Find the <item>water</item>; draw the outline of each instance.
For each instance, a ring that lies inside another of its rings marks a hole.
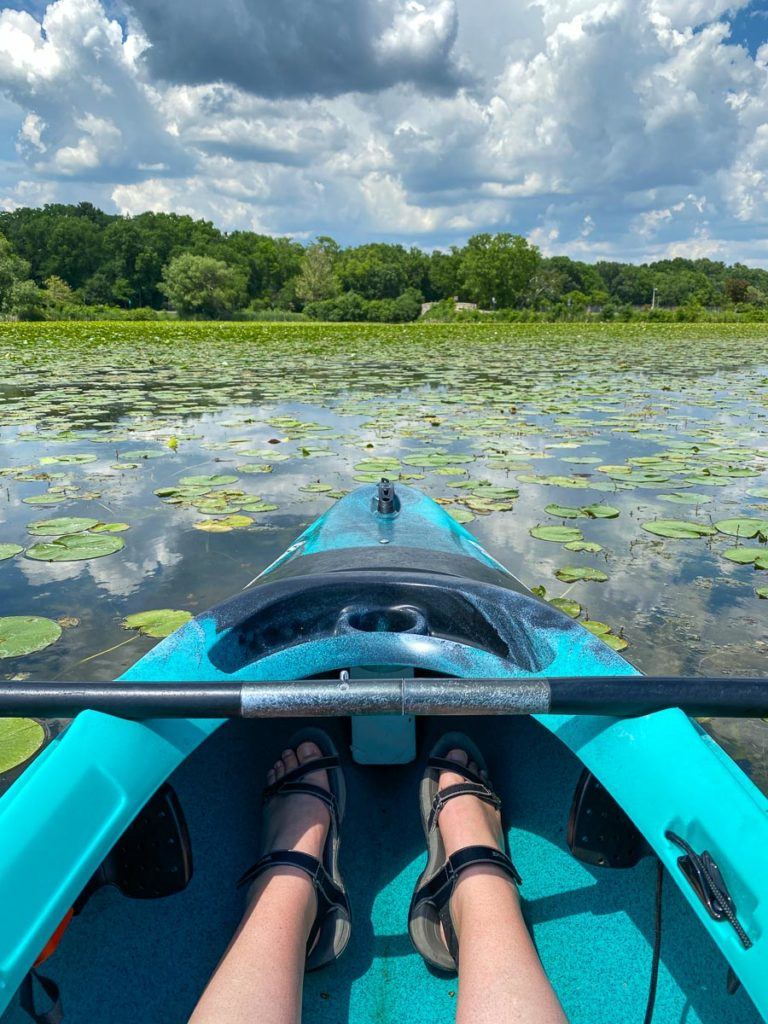
[[[60,640],[38,653],[0,660],[0,679],[111,679],[156,642],[121,626],[126,614],[167,607],[197,613],[241,589],[341,492],[355,485],[355,466],[372,457],[396,459],[415,484],[463,514],[472,490],[453,486],[472,479],[519,490],[510,510],[478,514],[467,528],[525,583],[580,602],[583,619],[600,620],[630,644],[624,655],[645,673],[764,674],[768,640],[768,601],[758,599],[755,588],[768,585],[768,573],[725,559],[724,550],[761,543],[722,534],[682,541],[654,536],[641,525],[660,517],[708,524],[739,516],[768,519],[768,497],[748,493],[768,486],[765,439],[768,402],[768,338],[736,328],[527,328],[207,325],[8,325],[0,334],[0,471],[0,537],[0,543],[32,544],[28,523],[65,515],[128,523],[122,551],[84,561],[38,562],[22,554],[0,561],[0,615],[38,615],[66,621]],[[190,475],[231,474],[226,512],[235,512],[256,495],[274,511],[243,511],[254,524],[222,533],[202,532],[193,525],[211,516],[188,504],[170,505],[154,493]],[[710,722],[707,728],[768,792],[768,726],[761,722]],[[573,552],[529,535],[536,524],[575,526],[603,551]],[[600,502],[620,510],[615,519],[564,519],[544,513],[550,502],[577,508]],[[608,582],[561,583],[553,573],[562,566],[591,566],[607,573]],[[76,488],[53,506],[24,502],[50,486]],[[664,501],[661,494],[702,494],[694,506]],[[94,455],[83,463],[41,463],[41,458]],[[272,467],[271,472],[242,473],[243,464]],[[301,489],[330,485],[330,495]]]

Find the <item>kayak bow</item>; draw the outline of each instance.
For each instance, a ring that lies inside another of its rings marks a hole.
[[[438,505],[415,489],[359,487],[312,524],[246,591],[195,618],[153,648],[120,678],[121,692],[133,685],[204,684],[264,696],[272,680],[307,680],[304,689],[345,685],[356,693],[368,679],[401,686],[401,692],[455,687],[461,693],[461,679],[507,681],[524,689],[528,680],[585,680],[610,676],[615,688],[625,679],[635,692],[643,681],[636,669],[577,622],[535,597]],[[578,772],[585,766],[617,803],[622,817],[662,863],[682,894],[669,912],[676,951],[663,963],[656,1020],[749,1022],[758,1019],[744,993],[723,999],[726,961],[761,1015],[768,1018],[768,873],[768,802],[744,774],[691,719],[675,708],[633,719],[567,711],[539,716],[532,723],[498,719],[495,750],[514,790],[516,774],[529,769],[531,787],[569,801]],[[86,710],[32,762],[0,800],[0,1010],[8,1004],[29,968],[105,857],[155,791],[223,722],[217,718],[160,718],[136,722]],[[536,845],[528,870],[549,910],[534,920],[534,932],[569,1016],[577,1024],[642,1016],[648,981],[622,983],[619,962],[610,1000],[596,1008],[606,966],[604,949],[589,998],[572,980],[589,969],[558,971],[551,922],[558,920],[574,964],[580,955],[573,948],[588,933],[599,944],[598,920],[575,910],[576,891],[623,886],[617,871],[592,874],[564,848],[562,821],[544,819],[553,809],[538,802],[532,825],[510,841]],[[409,704],[397,713],[352,720],[351,750],[358,763],[408,763],[421,739],[410,716],[420,709]],[[712,901],[695,888],[682,864],[680,840],[697,856],[707,850],[717,862],[750,948],[727,919],[712,917]],[[650,953],[652,940],[634,920],[625,889],[617,905],[601,911],[602,926],[613,930],[628,980],[634,972],[626,959]],[[399,997],[369,981],[363,968],[359,992],[350,979],[349,1020],[379,1015],[383,1020],[403,1019]],[[266,749],[274,723],[248,724]],[[88,1021],[123,1024],[112,1008],[95,1017],[92,1002]],[[432,1007],[425,1019],[442,1020],[448,1011]],[[338,701],[337,714],[363,711]],[[467,713],[466,690],[454,713]],[[716,987],[710,980],[719,962],[723,968]],[[406,830],[391,841],[407,847]],[[159,1004],[153,1020],[170,1019]],[[369,977],[380,976],[377,954]],[[200,754],[183,767],[190,773]]]

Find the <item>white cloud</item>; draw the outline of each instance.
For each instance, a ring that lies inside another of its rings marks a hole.
[[[517,230],[555,251],[591,258],[682,252],[764,257],[768,218],[768,43],[753,56],[729,40],[728,19],[746,0],[487,0],[480,15],[473,0],[307,0],[301,23],[291,7],[253,0],[240,27],[250,47],[231,46],[239,0],[223,0],[223,6],[135,4],[133,16],[121,25],[98,0],[57,0],[40,18],[15,10],[0,11],[0,89],[19,113],[15,137],[16,163],[0,164],[0,201],[8,208],[36,195],[74,201],[86,197],[127,213],[160,208],[211,218],[224,229],[242,227],[301,236],[332,232],[347,242],[376,236],[445,244],[478,230]],[[259,63],[265,29],[277,19],[283,30],[279,45]],[[340,11],[354,11],[344,42],[337,37]]]

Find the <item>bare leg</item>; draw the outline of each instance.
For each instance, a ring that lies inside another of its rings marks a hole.
[[[498,868],[482,865],[468,869],[460,875],[450,904],[460,946],[459,967],[459,991],[456,1020],[460,1024],[566,1024],[566,1018],[541,964],[522,916],[517,889]],[[439,827],[448,856],[466,846],[480,844],[503,848],[499,813],[492,807],[467,794],[450,800],[439,815]],[[463,781],[462,776],[444,771],[440,779],[440,788]],[[463,750],[452,750],[447,757],[466,765],[468,756]]]
[[[254,884],[245,913],[236,933],[201,997],[189,1024],[297,1024],[301,1016],[302,988],[307,941],[316,911],[315,893],[309,877],[299,869],[280,867],[261,875]],[[263,850],[295,849],[320,859],[329,826],[328,810],[319,799],[302,793],[275,798],[266,813]],[[323,756],[314,743],[303,743],[296,752],[287,749],[266,778],[270,784],[301,763]],[[327,772],[321,771],[306,775],[306,781],[328,788]]]

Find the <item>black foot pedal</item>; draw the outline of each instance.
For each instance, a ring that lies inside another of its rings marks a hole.
[[[125,896],[140,899],[151,899],[177,894],[185,889],[192,877],[192,858],[190,838],[181,805],[172,786],[166,782],[154,795],[121,837],[95,873],[77,901],[74,912],[80,912],[92,893],[106,885],[113,885]]]
[[[567,840],[571,852],[577,859],[594,866],[617,868],[633,867],[643,856],[650,852],[648,845],[635,825],[611,795],[589,771],[585,768],[577,784],[568,821]]]

